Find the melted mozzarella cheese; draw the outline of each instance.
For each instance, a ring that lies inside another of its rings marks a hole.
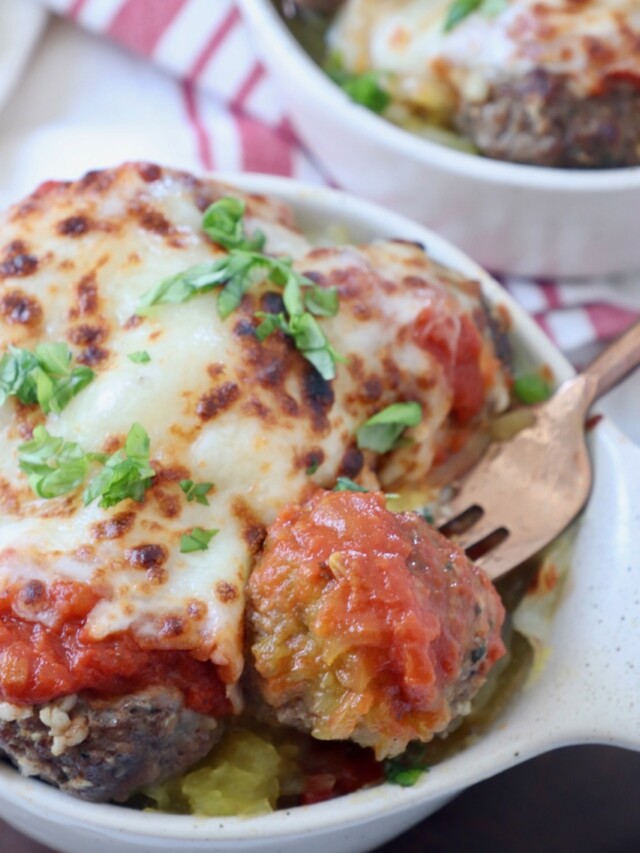
[[[441,269],[413,244],[381,243],[369,247],[313,250],[291,226],[289,213],[276,202],[247,198],[248,224],[268,233],[270,250],[294,255],[298,269],[342,290],[340,314],[321,323],[333,345],[347,360],[329,386],[280,335],[260,343],[252,332],[254,314],[277,288],[263,284],[246,296],[240,309],[223,322],[217,312],[214,292],[180,305],[159,305],[144,318],[134,317],[140,297],[164,278],[223,253],[200,231],[201,209],[228,189],[165,169],[150,180],[143,167],[126,166],[74,184],[48,186],[12,212],[3,228],[4,258],[1,262],[0,308],[18,299],[31,306],[32,322],[16,322],[13,314],[0,313],[0,343],[34,347],[39,341],[69,340],[77,357],[91,364],[97,376],[60,414],[45,417],[10,400],[0,410],[0,589],[32,580],[73,580],[93,586],[102,596],[87,620],[88,635],[96,639],[129,629],[145,647],[188,650],[215,663],[230,686],[242,671],[244,584],[264,531],[285,504],[303,499],[313,485],[332,486],[354,444],[355,430],[371,415],[398,399],[418,399],[426,415],[412,434],[415,443],[390,456],[377,471],[382,483],[423,479],[429,471],[452,404],[452,388],[438,361],[410,335],[416,316],[426,309],[448,322],[453,346],[462,315],[479,311],[479,290]],[[19,468],[18,447],[36,423],[90,451],[114,452],[136,421],[148,432],[156,476],[141,505],[127,499],[111,509],[83,505],[80,493],[49,501],[36,498]],[[180,537],[195,527],[219,530],[206,551],[181,554]],[[207,506],[185,500],[178,481],[214,482]],[[488,395],[488,408],[504,404],[504,383],[499,375]],[[144,548],[161,545],[162,559],[146,564]],[[151,356],[149,363],[132,363],[127,355],[143,349]],[[483,343],[490,357],[493,348],[486,333]],[[310,477],[310,459],[320,463]]]
[[[373,0],[348,0],[330,36],[332,47],[342,55],[348,68],[358,72],[372,68],[393,74],[390,84],[396,97],[422,107],[453,111],[458,98],[481,100],[492,82],[508,76],[521,76],[535,69],[566,76],[577,94],[584,95],[599,91],[608,77],[619,74],[640,77],[640,9],[636,0],[511,0],[497,13],[479,11],[468,16],[446,34],[443,25],[452,0],[393,0],[383,3]]]

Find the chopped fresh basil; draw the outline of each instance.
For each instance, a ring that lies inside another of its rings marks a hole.
[[[385,771],[385,778],[394,784],[404,787],[410,787],[414,785],[423,774],[425,770],[421,768],[391,768]]]
[[[252,285],[266,279],[271,269],[271,260],[265,256],[252,252],[241,250],[231,250],[228,254],[213,261],[196,265],[164,280],[142,297],[137,308],[138,315],[148,313],[149,308],[159,304],[180,304],[218,288],[222,288],[218,301],[218,309],[220,316],[224,319],[239,306],[243,296]]]
[[[39,363],[34,353],[10,345],[8,352],[4,354],[0,360],[0,405],[4,403],[9,396],[15,396],[23,403],[28,404],[37,403],[36,383],[33,374],[39,367]]]
[[[41,498],[55,498],[73,491],[83,483],[87,476],[91,459],[75,442],[67,442],[62,438],[51,435],[43,426],[39,425],[34,430],[32,440],[22,444],[18,448],[20,469],[27,474],[31,488]]]
[[[216,288],[221,288],[217,301],[219,316],[224,319],[240,306],[243,297],[252,286],[268,280],[282,288],[285,314],[256,314],[263,319],[257,330],[258,339],[263,340],[277,330],[291,337],[301,354],[328,380],[336,376],[336,363],[340,358],[330,345],[314,316],[334,317],[339,309],[339,296],[336,287],[324,288],[294,270],[290,259],[270,257],[252,249],[259,244],[246,238],[243,222],[244,204],[234,199],[223,199],[206,212],[203,229],[212,236],[214,229],[223,245],[230,247],[227,255],[210,262],[197,265],[164,280],[142,297],[137,309],[137,314],[145,314],[154,305],[169,303],[182,303]]]
[[[320,462],[319,464],[318,460],[313,460],[310,464],[305,471],[306,475],[311,476],[316,473],[319,467]]]
[[[414,742],[409,744],[405,752],[395,758],[387,759],[383,762],[383,770],[386,780],[394,784],[406,787],[413,786],[424,773],[430,769],[426,761],[426,749],[425,744]]]
[[[348,491],[355,492],[366,493],[369,491],[348,477],[337,477],[336,484],[333,489],[334,492]]]
[[[184,534],[181,538],[180,549],[180,553],[189,553],[197,551],[206,551],[212,539],[219,531],[218,529],[205,529],[198,527],[194,527],[188,534]]]
[[[339,295],[336,287],[322,288],[314,284],[305,292],[305,306],[308,311],[315,316],[332,317],[337,315],[339,308]]]
[[[128,355],[129,360],[135,363],[143,364],[151,362],[151,358],[147,351],[135,351]]]
[[[251,251],[261,251],[266,241],[266,236],[258,230],[251,238],[247,234],[244,227],[245,201],[232,197],[223,197],[208,207],[203,216],[202,227],[205,233],[218,244],[226,249],[239,249]]]
[[[518,401],[524,404],[529,405],[543,402],[551,397],[553,393],[553,389],[550,383],[542,376],[538,373],[529,373],[521,376],[515,379],[513,387],[514,394]]]
[[[150,447],[149,436],[140,424],[135,422],[128,433],[123,450],[118,450],[104,462],[104,467],[90,483],[83,495],[85,505],[90,504],[94,499],[100,498],[99,506],[106,509],[126,499],[130,499],[141,502],[155,475],[155,470],[149,465]]]
[[[341,55],[333,53],[325,64],[325,70],[334,82],[355,102],[377,114],[383,113],[391,102],[390,94],[381,84],[382,76],[379,71],[368,71],[361,74],[354,74],[345,70]]]
[[[0,360],[0,406],[4,403],[8,396],[16,396],[23,404],[38,404],[45,413],[60,413],[72,399],[91,382],[95,374],[90,368],[81,365],[71,368],[72,354],[65,343],[48,343],[37,346],[34,352],[11,346]]]
[[[402,434],[406,428],[416,426],[422,421],[422,411],[420,405],[412,401],[392,404],[369,419],[355,432],[359,449],[370,449],[378,453],[385,453],[395,448]]]
[[[507,0],[453,0],[448,10],[443,29],[447,32],[451,31],[460,23],[471,14],[476,11],[480,11],[487,16],[491,17],[500,13],[507,7]]]
[[[336,363],[343,360],[336,352],[330,344],[326,336],[313,316],[307,312],[300,314],[296,314],[287,319],[284,314],[257,314],[262,320],[255,333],[261,342],[278,329],[292,338],[297,348],[301,353],[316,369],[324,379],[329,380],[334,378],[336,374]]]
[[[299,351],[318,371],[328,381],[336,376],[336,362],[343,361],[330,344],[314,315],[328,317],[336,315],[339,309],[339,296],[336,288],[322,288],[307,278],[296,273],[291,267],[290,262],[278,261],[272,281],[284,285],[283,300],[286,313],[272,314],[258,313],[257,316],[263,320],[255,332],[261,341],[277,330],[291,337]]]
[[[209,502],[206,496],[211,490],[215,484],[208,482],[196,483],[189,479],[181,480],[179,484],[186,497],[189,502],[195,501],[200,504],[208,506]]]

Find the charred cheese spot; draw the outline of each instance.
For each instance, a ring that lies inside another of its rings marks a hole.
[[[145,182],[150,183],[157,181],[162,177],[162,169],[155,164],[149,163],[140,163],[137,167],[138,172]]]
[[[6,513],[14,514],[18,512],[20,507],[20,495],[18,490],[4,477],[0,477],[0,508]],[[29,436],[21,436],[21,438],[28,438]]]
[[[187,612],[192,619],[196,621],[200,621],[204,619],[206,615],[207,609],[206,605],[202,601],[192,600],[187,605]]]
[[[347,477],[351,479],[355,478],[362,470],[364,463],[364,458],[362,452],[355,446],[351,446],[346,451],[342,459],[339,472],[341,476]]]
[[[215,587],[215,593],[218,600],[224,604],[237,600],[239,594],[237,588],[233,585],[225,581],[219,581]]]
[[[266,405],[256,396],[250,396],[244,403],[241,410],[248,415],[260,419],[266,423],[273,422],[273,414],[271,409]]]
[[[23,254],[15,254],[0,262],[0,277],[6,278],[13,277],[26,277],[35,273],[38,268],[39,263],[37,257],[31,254],[21,253]]]
[[[81,196],[86,190],[90,193],[94,193],[99,196],[105,194],[120,177],[119,170],[106,170],[92,170],[86,173],[84,177],[80,179],[77,185]]]
[[[168,557],[168,551],[166,547],[160,544],[149,543],[138,545],[129,549],[125,553],[126,558],[132,567],[145,569],[158,567],[164,565]]]
[[[42,308],[36,297],[30,296],[19,290],[13,290],[3,294],[0,298],[0,312],[5,321],[9,323],[31,327],[36,327],[41,323],[43,314]]]
[[[92,534],[95,539],[102,539],[113,540],[121,538],[130,531],[135,522],[136,516],[135,512],[127,511],[118,513],[107,519],[101,522],[94,524],[92,528]]]
[[[95,367],[108,359],[109,355],[109,351],[102,347],[91,345],[77,356],[77,361],[80,363],[90,367]]]
[[[67,217],[59,222],[56,229],[59,234],[63,236],[78,237],[82,236],[94,229],[95,225],[88,216],[78,214]]]
[[[324,451],[320,448],[313,448],[304,454],[303,458],[297,461],[297,465],[307,471],[315,471],[323,462],[325,458]]]
[[[67,337],[70,342],[79,346],[86,347],[102,343],[107,337],[108,331],[105,325],[95,325],[83,324],[72,328],[68,332]]]
[[[169,494],[159,489],[154,489],[154,495],[156,498],[158,507],[163,517],[169,519],[176,518],[181,514],[183,503],[180,497],[174,494]]]
[[[204,421],[210,420],[233,405],[240,398],[240,389],[238,385],[232,382],[226,382],[218,388],[203,395],[198,402],[196,409],[197,414],[200,419]]]
[[[250,553],[254,555],[259,552],[266,536],[266,526],[258,519],[247,501],[239,497],[232,501],[231,509],[233,514],[241,524],[242,534],[244,541],[248,547]]]
[[[239,337],[249,337],[256,338],[255,327],[252,321],[245,319],[239,319],[234,325],[233,330],[235,335]]]
[[[308,409],[314,430],[320,432],[325,430],[328,425],[327,415],[333,405],[335,399],[333,390],[330,383],[322,377],[314,367],[305,364],[302,375],[303,397]]]
[[[181,636],[185,630],[184,622],[182,618],[177,616],[170,616],[165,618],[160,629],[160,637],[165,638],[176,638]]]
[[[163,545],[155,543],[148,543],[135,546],[129,549],[125,552],[125,556],[129,564],[134,568],[144,570],[148,581],[154,583],[164,583],[168,576],[163,567],[167,561],[169,554],[168,549]]]
[[[84,316],[95,314],[97,312],[99,304],[98,297],[98,285],[95,273],[93,273],[83,276],[76,286],[77,300],[76,305],[77,315]]]
[[[178,232],[172,223],[167,219],[163,213],[144,202],[140,201],[136,201],[130,206],[130,211],[143,229],[164,237],[175,236]]]

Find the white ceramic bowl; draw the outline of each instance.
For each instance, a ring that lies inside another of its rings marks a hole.
[[[496,724],[476,744],[434,768],[412,788],[383,785],[325,803],[252,818],[210,819],[138,812],[118,806],[84,803],[33,779],[24,779],[8,766],[0,763],[0,816],[26,834],[64,853],[159,853],[296,853],[304,847],[305,853],[357,853],[374,848],[436,810],[465,787],[535,755],[569,743],[600,742],[640,749],[640,715],[636,709],[640,690],[640,669],[637,664],[638,615],[640,611],[640,527],[637,514],[637,489],[640,478],[640,450],[604,420],[591,433],[596,469],[594,494],[578,531],[570,576],[554,618],[545,667],[508,707]],[[278,196],[292,205],[304,230],[325,231],[328,224],[345,224],[352,240],[363,241],[378,237],[399,237],[424,243],[435,258],[481,281],[489,302],[506,305],[514,321],[514,336],[521,357],[548,363],[560,380],[569,376],[572,370],[533,322],[486,273],[452,246],[426,229],[379,207],[327,189],[305,187],[285,180],[260,176],[224,176],[226,180],[251,191]]]
[[[453,150],[406,132],[354,103],[310,60],[275,12],[271,0],[239,0],[246,21],[252,31],[255,46],[276,81],[297,132],[333,179],[344,189],[394,209],[442,233],[490,270],[533,276],[594,276],[640,269],[640,241],[637,236],[637,224],[640,220],[640,167],[597,171],[575,171],[508,164]]]

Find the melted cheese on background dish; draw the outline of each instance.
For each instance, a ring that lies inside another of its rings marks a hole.
[[[143,649],[185,652],[214,664],[236,709],[242,704],[236,686],[243,667],[243,624],[246,579],[265,532],[285,505],[302,501],[318,486],[332,488],[338,476],[361,477],[373,486],[422,486],[428,471],[461,448],[490,412],[505,406],[506,379],[497,361],[478,286],[439,266],[414,244],[392,241],[357,247],[314,248],[294,227],[289,210],[281,202],[246,195],[219,184],[155,166],[130,164],[69,183],[49,182],[12,210],[3,225],[0,252],[0,348],[6,352],[11,345],[32,350],[43,342],[67,342],[76,362],[91,367],[96,377],[57,415],[9,398],[0,409],[0,598],[8,595],[15,618],[63,632],[65,617],[58,599],[45,591],[64,583],[92,591],[81,633],[85,644],[127,634]],[[281,291],[271,282],[256,283],[226,320],[218,316],[215,291],[183,303],[158,305],[138,315],[141,298],[168,277],[227,254],[202,231],[202,212],[219,198],[231,195],[245,200],[247,232],[260,228],[267,237],[265,251],[292,256],[295,268],[324,288],[337,286],[341,299],[338,313],[319,322],[340,358],[335,379],[327,382],[281,332],[258,341],[256,312],[281,310]],[[81,489],[53,500],[36,497],[19,465],[20,447],[39,425],[88,452],[112,453],[122,447],[134,422],[148,433],[154,477],[140,502],[128,499],[106,509],[97,500],[85,507]],[[382,457],[357,448],[354,435],[363,422],[393,403],[416,401],[423,412],[420,423],[406,432],[409,443]],[[218,531],[205,549],[183,554],[180,540],[196,528]],[[0,698],[16,701],[21,673],[8,667],[5,647]],[[212,483],[206,504],[188,500],[179,482]],[[129,355],[142,352],[149,358],[133,361]]]
[[[486,97],[489,87],[507,76],[521,76],[537,69],[565,77],[578,97],[602,94],[609,82],[620,80],[640,81],[640,6],[636,0],[537,0],[486,1],[477,11],[470,12],[446,32],[445,24],[453,0],[347,0],[331,33],[330,46],[339,53],[347,69],[356,73],[374,69],[389,74],[388,86],[393,97],[446,118],[455,112],[458,100],[481,101]]]

